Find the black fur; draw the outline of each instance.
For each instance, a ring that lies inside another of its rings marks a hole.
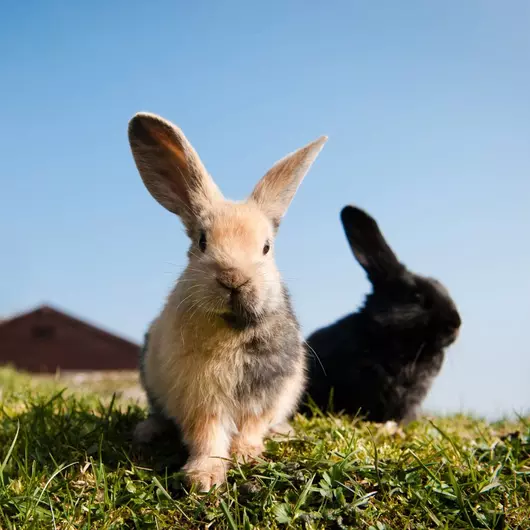
[[[325,370],[313,354],[310,369],[310,381],[306,396],[311,398],[324,411],[331,405],[334,411],[360,415],[371,421],[382,422],[392,420],[402,422],[414,419],[436,376],[442,367],[445,349],[455,341],[461,324],[460,316],[454,303],[445,289],[438,281],[409,272],[398,260],[386,242],[374,219],[360,209],[348,206],[342,210],[341,219],[354,255],[365,270],[372,285],[372,293],[367,296],[363,307],[357,312],[313,333],[308,339],[309,348],[314,350]],[[309,407],[305,404],[303,410],[308,411]]]

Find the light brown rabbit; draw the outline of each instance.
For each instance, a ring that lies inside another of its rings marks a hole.
[[[135,439],[146,442],[163,429],[169,418],[177,424],[190,455],[184,468],[191,482],[204,491],[224,481],[230,454],[245,459],[259,455],[263,448],[263,438],[272,430],[283,423],[296,408],[306,381],[306,355],[300,330],[274,259],[274,240],[279,224],[299,185],[327,139],[323,137],[278,161],[259,182],[249,198],[243,202],[233,202],[225,199],[183,133],[174,125],[155,115],[140,112],[129,123],[129,140],[135,161],[146,188],[160,204],[180,217],[191,240],[188,253],[189,263],[169,296],[164,309],[150,327],[141,361],[141,377],[150,402],[150,416],[136,427]]]

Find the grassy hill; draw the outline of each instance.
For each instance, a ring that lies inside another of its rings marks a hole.
[[[204,496],[186,490],[178,470],[181,458],[174,439],[164,439],[148,453],[134,449],[129,434],[145,413],[142,407],[131,403],[135,379],[61,379],[31,378],[8,370],[0,370],[2,401],[0,413],[0,529],[152,529],[352,528],[395,529],[448,528],[530,528],[530,421],[490,423],[466,417],[426,418],[401,430],[339,417],[296,418],[294,439],[269,441],[266,454],[258,464],[235,467],[230,473],[227,487]],[[122,396],[111,398],[113,388]]]

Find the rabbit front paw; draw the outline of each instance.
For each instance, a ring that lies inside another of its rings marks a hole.
[[[248,462],[253,460],[260,456],[264,449],[264,443],[260,440],[252,439],[248,439],[241,436],[238,436],[232,441],[231,452],[239,462]]]
[[[196,486],[200,492],[208,492],[214,486],[218,486],[224,483],[226,479],[227,464],[223,459],[212,457],[192,459],[186,463],[183,469],[190,484]]]

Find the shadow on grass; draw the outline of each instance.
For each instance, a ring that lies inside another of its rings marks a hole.
[[[17,407],[11,408],[8,402],[3,404],[0,410],[0,444],[6,449],[14,444],[9,459],[21,466],[33,466],[56,469],[60,466],[75,462],[83,463],[91,458],[104,464],[109,472],[130,464],[151,469],[160,474],[178,472],[186,460],[187,455],[177,428],[173,426],[147,446],[140,446],[133,443],[132,434],[135,427],[145,416],[145,411],[135,405],[118,404],[113,400],[106,406],[94,399],[63,397],[64,390],[47,399],[38,396],[26,399],[23,410],[17,411]]]

